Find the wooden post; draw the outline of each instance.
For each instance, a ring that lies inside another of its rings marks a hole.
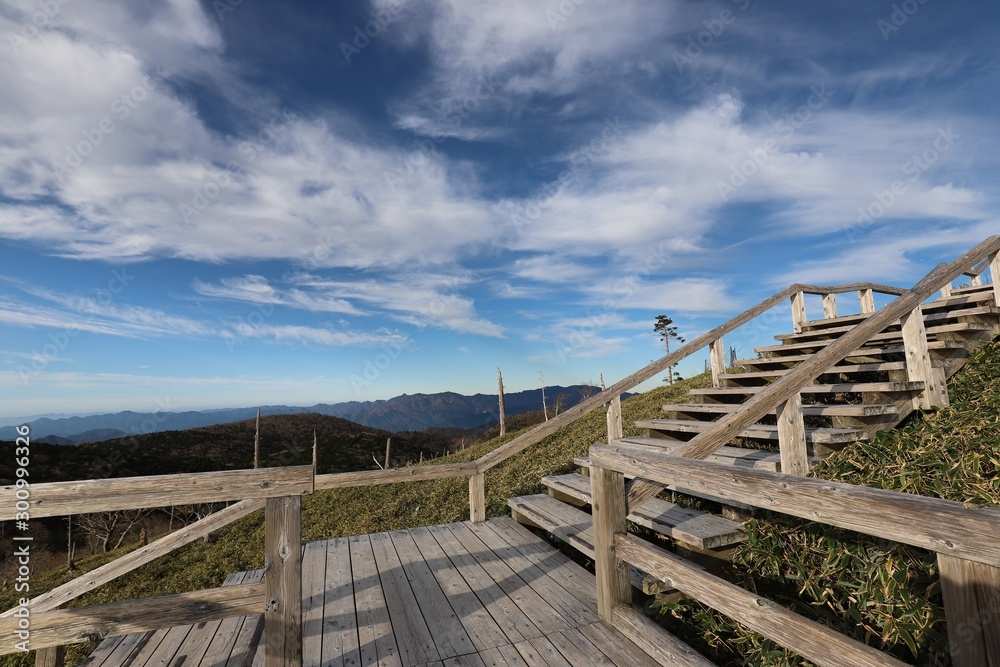
[[[802,333],[802,328],[806,321],[805,298],[805,294],[801,291],[791,295],[791,302],[793,329],[795,333]]]
[[[948,284],[942,287],[940,292],[941,298],[948,298],[952,296],[953,289],[953,285],[949,282]]]
[[[861,312],[864,314],[869,314],[874,313],[876,309],[875,306],[873,289],[858,290],[858,295]]]
[[[35,667],[62,667],[64,663],[65,651],[64,646],[56,646],[54,647],[49,647],[37,650],[35,657]]]
[[[982,286],[982,275],[981,273],[971,277],[970,285],[975,287],[976,286]]]
[[[391,441],[391,437],[387,439],[385,457],[385,462],[384,469],[388,470],[390,467],[390,455]]]
[[[259,468],[259,441],[260,419],[260,410],[259,407],[257,411],[256,424],[254,443],[254,467],[255,469]]]
[[[499,435],[502,436],[506,434],[505,415],[505,404],[504,391],[501,371],[499,367],[497,368],[498,384],[499,412],[499,420],[500,430]]]
[[[719,376],[726,371],[726,366],[724,357],[725,353],[723,338],[720,337],[711,344],[710,349],[710,356],[712,377],[713,387],[717,388],[722,386],[722,381]]]
[[[777,405],[777,421],[781,466],[781,472],[788,475],[807,476],[809,467],[807,447],[803,415],[801,392]]]
[[[997,569],[939,553],[937,557],[949,639],[949,647],[954,667],[1000,667],[1000,646],[997,641],[1000,634],[1000,618],[995,607],[988,606],[1000,593],[1000,577],[995,577]],[[990,577],[980,577],[980,568],[985,568],[983,574],[992,574],[994,578],[992,585],[985,581],[982,587],[979,582]]]
[[[606,416],[608,433],[608,444],[612,444],[616,440],[623,438],[623,431],[621,401],[620,395],[611,400],[607,406],[607,412]]]
[[[591,467],[591,483],[593,516],[598,612],[601,619],[611,623],[614,606],[631,603],[631,587],[628,564],[616,557],[614,549],[614,534],[627,532],[624,487],[624,476],[620,473],[600,467]]]
[[[545,421],[549,420],[544,389],[544,376],[542,372],[543,371],[539,371],[541,390],[543,413]]]
[[[265,586],[264,635],[265,667],[302,667],[302,642],[301,609],[302,600],[301,557],[301,496],[286,496],[267,499],[265,518]]]
[[[823,294],[823,301],[824,317],[827,319],[837,318],[836,294],[832,293]]]
[[[470,521],[474,523],[480,523],[486,521],[485,492],[485,473],[480,473],[469,477],[469,493]]]
[[[992,281],[994,296],[994,305],[1000,307],[1000,253],[997,253],[992,256],[990,263],[991,283]]]
[[[948,404],[947,386],[940,386],[938,374],[934,372],[929,353],[927,338],[921,307],[917,306],[914,310],[901,318],[904,350],[906,359],[907,380],[925,383],[925,389],[914,397],[914,408],[929,409],[933,406],[944,406]]]

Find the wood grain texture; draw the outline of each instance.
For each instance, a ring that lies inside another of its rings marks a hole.
[[[810,478],[801,478],[760,470],[724,466],[706,461],[687,459],[638,447],[594,445],[589,449],[593,476],[598,466],[646,478],[661,484],[679,484],[696,491],[703,490],[721,498],[847,529],[994,566],[1000,565],[1000,508],[969,508],[958,502]]]
[[[265,510],[265,568],[264,647],[266,667],[300,667],[302,663],[302,557],[301,534],[301,498],[297,496],[288,496],[280,498],[268,498]]]
[[[827,319],[837,318],[836,294],[834,293],[823,294],[823,305],[824,317]]]
[[[602,620],[611,622],[614,607],[619,604],[631,603],[631,589],[628,566],[615,555],[614,536],[627,531],[624,489],[624,478],[622,474],[605,468],[593,468],[591,475],[594,540],[594,563],[597,585],[598,613]]]
[[[485,476],[482,472],[469,477],[469,495],[470,521],[476,523],[486,521],[485,481]]]
[[[789,399],[779,404],[776,408],[776,419],[781,462],[781,471],[786,474],[804,476],[808,474],[809,464],[801,393],[796,393]]]
[[[629,605],[618,605],[613,612],[613,626],[660,664],[681,667],[714,667],[714,663],[710,662],[695,650]]]
[[[803,329],[804,324],[808,321],[805,306],[805,296],[802,291],[798,291],[791,295],[790,302],[792,316],[793,332],[800,333]]]
[[[31,648],[36,649],[85,641],[92,635],[116,636],[259,612],[264,601],[264,588],[259,584],[242,584],[171,595],[31,614]],[[18,618],[0,619],[0,636],[11,637],[17,628]],[[17,652],[12,642],[0,643],[0,655]]]
[[[648,571],[655,576],[671,583],[683,593],[719,611],[749,628],[767,637],[822,667],[905,667],[905,663],[799,615],[782,606],[699,569],[684,559],[631,535],[618,534],[615,539],[616,550],[621,557]]]
[[[712,376],[712,382],[714,387],[722,386],[722,382],[721,377],[726,371],[725,347],[723,338],[721,336],[709,346],[710,364]]]
[[[870,289],[858,290],[859,305],[862,314],[869,314],[874,313],[876,309],[875,304],[873,290]]]
[[[619,439],[623,436],[621,397],[617,396],[608,403],[606,414],[606,421],[608,438],[608,442]]]
[[[180,505],[310,494],[313,490],[313,478],[311,465],[294,467],[179,474],[46,483],[31,485],[30,512],[31,518]],[[15,486],[2,486],[0,490],[0,521],[13,520],[15,509]]]
[[[317,475],[315,479],[317,490],[389,484],[418,481],[465,477],[477,474],[478,470],[476,463],[455,463],[398,468],[389,470],[377,470]]]
[[[993,290],[993,295],[994,305],[1000,306],[1000,253],[994,253],[989,259],[989,268]]]
[[[938,553],[938,566],[948,628],[949,644],[954,667],[988,667],[986,648],[979,616],[980,609],[976,593],[976,581],[972,563],[966,560]]]

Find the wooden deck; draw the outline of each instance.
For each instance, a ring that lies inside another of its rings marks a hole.
[[[357,665],[402,666],[512,665],[577,666],[597,665],[627,667],[658,664],[627,639],[597,618],[595,577],[510,518],[497,518],[476,525],[468,522],[312,542],[303,547],[303,665],[308,666]],[[263,616],[249,616],[106,639],[85,664],[89,667],[262,667]],[[230,574],[227,584],[260,580],[263,571]]]

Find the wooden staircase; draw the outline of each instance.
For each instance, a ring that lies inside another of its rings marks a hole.
[[[940,297],[919,306],[919,323],[895,320],[820,373],[799,391],[801,430],[808,466],[852,442],[869,440],[876,432],[895,428],[917,408],[947,404],[946,381],[964,365],[972,349],[1000,334],[1000,309],[993,284],[978,284],[958,289],[945,286]],[[870,292],[860,291],[862,308],[868,312],[837,317],[834,296],[824,294],[824,319],[795,319],[796,299],[792,298],[794,331],[774,336],[779,344],[755,347],[756,358],[738,360],[729,369],[720,363],[721,338],[712,344],[713,387],[688,390],[688,401],[663,406],[663,417],[636,421],[642,436],[618,437],[609,417],[610,444],[679,454],[692,439],[717,427],[719,420],[739,413],[746,402],[876,314]],[[727,559],[744,536],[741,524],[752,508],[687,488],[668,486],[676,503],[655,497],[631,508],[627,520],[654,533],[656,541],[669,544],[675,552],[705,565]],[[542,478],[548,493],[510,498],[507,503],[514,518],[524,524],[541,528],[593,560],[595,551],[588,458],[575,459],[581,472]],[[758,421],[743,426],[732,440],[703,457],[707,460],[732,466],[782,472],[781,445],[796,433],[779,425],[783,403],[769,409]],[[932,381],[915,380],[912,332],[921,329]],[[632,568],[632,583],[647,593],[663,594],[671,588]],[[934,395],[927,385],[940,387]]]

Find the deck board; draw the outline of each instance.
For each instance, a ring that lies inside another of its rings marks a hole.
[[[497,667],[567,666],[636,667],[658,664],[622,635],[597,619],[595,577],[534,533],[509,518],[497,518],[481,524],[460,523],[309,542],[303,548],[303,662],[304,666]],[[87,667],[263,667],[263,616],[259,614],[106,639],[86,662]],[[231,574],[225,584],[261,581],[263,570]]]

